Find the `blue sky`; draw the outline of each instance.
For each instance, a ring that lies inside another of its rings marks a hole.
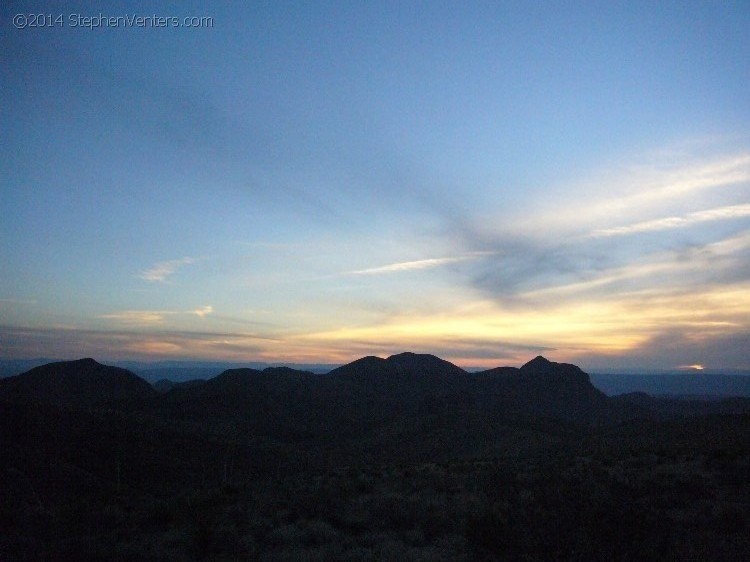
[[[434,353],[463,365],[519,364],[538,354],[596,369],[750,368],[750,4],[744,2],[256,3],[127,5],[9,3],[1,8],[0,42],[2,114],[0,206],[0,356],[120,359],[192,358],[333,363],[408,350]],[[203,27],[124,25],[132,16],[211,19]],[[54,26],[16,28],[12,17],[40,13],[51,14]],[[77,23],[101,16],[118,18],[118,25]]]

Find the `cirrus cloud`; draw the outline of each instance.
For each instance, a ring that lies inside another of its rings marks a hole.
[[[140,273],[139,278],[149,282],[166,283],[168,277],[172,276],[174,274],[181,268],[186,265],[194,264],[198,261],[197,258],[185,257],[184,258],[156,263],[150,268]]]
[[[617,236],[646,232],[651,232],[690,226],[694,224],[719,220],[727,220],[739,218],[750,217],[750,204],[739,204],[694,212],[681,216],[666,217],[657,219],[639,222],[629,225],[596,230],[591,233],[593,237]]]
[[[465,255],[453,257],[435,258],[393,263],[388,265],[346,272],[347,275],[375,275],[427,269],[438,267],[449,264],[472,260],[488,254],[488,252],[472,252]]]
[[[126,325],[138,325],[143,326],[156,325],[160,325],[164,323],[167,317],[194,315],[202,319],[214,312],[212,305],[207,305],[197,309],[184,311],[174,310],[129,310],[121,311],[100,315],[99,318],[116,321]]]

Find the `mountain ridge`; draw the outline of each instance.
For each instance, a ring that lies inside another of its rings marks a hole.
[[[435,417],[536,417],[557,418],[586,423],[605,423],[647,415],[659,408],[671,412],[712,411],[708,408],[666,406],[667,402],[648,401],[651,407],[645,409],[644,402],[626,398],[608,397],[591,383],[591,377],[576,365],[551,361],[540,355],[519,367],[497,367],[483,371],[469,372],[435,355],[403,352],[386,357],[365,356],[323,374],[286,367],[230,368],[207,380],[180,384],[164,381],[156,388],[128,370],[99,363],[91,358],[49,363],[31,369],[17,376],[0,379],[0,399],[42,401],[60,405],[95,407],[108,403],[127,402],[138,409],[148,411],[156,410],[162,415],[199,419],[208,423],[213,418],[227,420],[251,420],[253,426],[272,432],[269,422],[259,419],[264,416],[283,424],[301,427],[308,423],[325,433],[327,417],[360,429],[400,418],[417,419],[426,412]]]
[[[95,406],[108,402],[126,400],[143,400],[153,398],[157,393],[150,384],[134,373],[123,368],[104,365],[91,358],[84,358],[79,360],[55,362],[35,367],[21,374],[0,380],[0,397],[43,401],[60,405]]]
[[[102,400],[100,386],[122,379],[141,389],[147,382],[89,359],[48,365],[0,385],[0,522],[0,559],[107,559],[119,551],[126,558],[151,559],[156,536],[164,559],[246,559],[303,541],[317,548],[323,536],[332,549],[307,551],[311,558],[361,559],[361,549],[336,558],[341,541],[373,540],[372,528],[391,546],[408,531],[421,544],[458,544],[443,560],[514,559],[527,552],[529,559],[544,559],[557,542],[559,559],[613,559],[629,545],[646,545],[629,553],[640,560],[663,536],[643,534],[663,520],[668,533],[684,528],[685,544],[707,544],[734,528],[726,553],[736,554],[746,545],[746,493],[750,400],[711,405],[658,400],[642,395],[607,398],[591,385],[588,375],[576,367],[536,358],[520,368],[502,367],[471,374],[435,356],[406,353],[385,358],[364,357],[327,376],[287,368],[229,369],[211,380],[143,393],[143,399]],[[86,399],[70,400],[71,387],[51,392],[66,373]],[[640,519],[645,504],[651,517],[613,546],[612,539]],[[530,530],[548,541],[526,552]],[[599,546],[580,552],[581,521],[587,538]],[[112,527],[131,544],[118,550]],[[703,508],[706,498],[719,503],[715,515]],[[42,394],[8,392],[24,385]],[[672,559],[691,551],[674,545]],[[241,536],[253,549],[239,549]],[[51,524],[57,529],[51,543],[48,538]],[[403,548],[398,559],[411,559]]]

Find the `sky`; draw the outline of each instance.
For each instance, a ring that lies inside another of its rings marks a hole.
[[[0,13],[0,358],[188,359],[332,363],[409,351],[435,354],[463,366],[520,365],[537,355],[591,369],[750,369],[750,2],[275,2],[208,3],[5,2]]]

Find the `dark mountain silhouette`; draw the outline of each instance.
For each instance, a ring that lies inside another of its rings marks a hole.
[[[195,386],[199,386],[206,382],[206,379],[194,378],[196,379],[191,379],[181,382],[168,379],[160,379],[153,383],[152,385],[157,392],[161,393],[165,393],[176,388],[183,388]]]
[[[207,381],[162,385],[162,394],[132,373],[87,359],[40,366],[0,384],[0,560],[142,559],[146,560],[321,559],[339,560],[388,558],[444,560],[543,559],[744,559],[750,550],[747,531],[750,519],[747,472],[750,461],[750,401],[669,401],[641,395],[606,398],[578,367],[537,357],[520,368],[502,367],[472,374],[433,355],[403,353],[386,358],[365,357],[322,375],[290,368],[232,368]]]
[[[0,380],[0,397],[7,399],[24,399],[61,405],[94,406],[107,402],[127,400],[139,400],[152,398],[155,394],[154,389],[145,381],[130,371],[120,368],[103,365],[90,358],[73,361],[58,362],[36,367],[19,375]]]
[[[429,354],[402,353],[387,358],[363,357],[323,375],[288,368],[230,369],[201,384],[176,386],[161,396],[157,406],[158,416],[211,428],[286,447],[292,444],[316,463],[342,462],[356,450],[360,459],[378,463],[391,458],[415,459],[432,457],[446,459],[456,455],[468,457],[484,454],[495,446],[498,435],[523,433],[529,443],[538,442],[537,430],[518,429],[526,420],[561,419],[582,423],[601,422],[607,415],[607,398],[589,384],[587,375],[574,366],[551,363],[541,357],[520,369],[503,368],[472,375],[449,362]]]
[[[304,394],[303,388],[306,384],[310,384],[317,376],[310,372],[300,371],[285,367],[271,367],[261,370],[247,368],[230,369],[199,385],[181,385],[167,395],[170,400],[208,402],[226,405],[234,404],[243,407],[250,405],[248,401],[282,398],[291,398],[297,394]]]
[[[151,362],[129,361],[119,361],[112,364],[131,371],[152,384],[163,379],[171,380],[177,383],[186,382],[195,379],[210,379],[229,369],[242,368],[250,368],[262,371],[266,368],[284,366],[299,370],[309,371],[318,374],[323,374],[340,365],[322,364],[272,364],[261,362],[233,362],[211,361],[163,361]],[[51,359],[33,364],[9,373],[5,376],[18,374],[38,365],[51,362]],[[0,359],[0,377],[4,371],[3,361]]]
[[[323,375],[288,368],[230,369],[202,384],[191,386],[181,385],[164,394],[159,406],[161,416],[213,428],[217,431],[231,431],[268,443],[291,444],[314,459],[312,463],[340,462],[356,450],[360,459],[378,463],[394,458],[411,459],[469,457],[487,454],[498,446],[498,436],[513,434],[518,438],[513,447],[520,447],[539,442],[539,427],[554,427],[553,419],[582,424],[605,423],[608,419],[608,399],[591,385],[586,374],[573,365],[557,364],[540,357],[521,368],[502,368],[471,374],[449,362],[429,354],[400,353],[387,358],[363,357]]]
[[[386,359],[375,357],[365,357],[333,370],[328,375],[327,390],[337,404],[347,403],[359,410],[360,415],[370,415],[376,417],[387,417],[391,415],[413,413],[426,400],[443,399],[456,404],[468,398],[468,374],[462,369],[449,362],[432,355],[411,353],[407,352],[391,356]],[[343,395],[335,396],[343,391]]]
[[[330,416],[337,417],[339,408],[347,409],[372,399],[384,406],[388,404],[410,404],[428,394],[444,391],[443,384],[454,384],[468,376],[461,368],[434,356],[405,353],[384,359],[376,357],[365,357],[338,368],[325,375],[319,375],[286,367],[270,367],[261,371],[253,369],[230,369],[198,386],[191,388],[181,386],[166,394],[166,400],[194,410],[205,408],[213,413],[239,411],[248,416],[255,416],[261,411],[270,414],[269,410],[306,410],[297,414],[303,418],[317,415],[316,409],[322,409]]]
[[[429,354],[417,354],[409,352],[405,352],[383,359],[378,357],[368,356],[337,368],[328,373],[332,376],[343,376],[347,375],[361,377],[371,376],[380,377],[405,377],[418,378],[429,377],[433,380],[445,380],[446,377],[459,376],[467,374],[464,370],[449,362]]]
[[[501,367],[471,374],[447,361],[428,354],[402,353],[387,358],[363,357],[323,375],[282,366],[263,369],[232,368],[207,381],[160,385],[160,393],[128,370],[104,366],[91,359],[49,364],[0,382],[0,400],[15,402],[22,400],[77,407],[113,406],[127,415],[136,412],[190,428],[191,432],[229,436],[242,442],[265,443],[269,449],[290,458],[300,456],[311,465],[329,466],[350,459],[354,450],[359,460],[380,464],[396,457],[410,462],[481,457],[508,446],[505,440],[512,436],[512,451],[548,443],[551,435],[564,440],[569,427],[590,427],[615,424],[632,419],[663,419],[694,414],[747,412],[747,402],[733,402],[721,406],[686,403],[679,404],[651,399],[609,398],[592,386],[588,375],[575,365],[551,362],[540,355],[519,368]]]
[[[164,395],[159,407],[162,415],[192,422],[197,422],[220,429],[230,427],[243,433],[277,439],[285,442],[298,440],[309,435],[308,425],[323,406],[322,402],[313,400],[315,383],[319,375],[284,367],[271,367],[261,370],[247,368],[230,369],[198,385],[178,385]]]
[[[540,355],[518,369],[506,367],[492,369],[475,374],[479,391],[476,400],[485,407],[492,409],[502,409],[520,415],[539,415],[557,417],[585,422],[606,420],[610,415],[615,414],[606,396],[592,385],[587,374],[575,365],[551,362]]]
[[[551,362],[542,356],[538,356],[525,364],[520,368],[520,372],[524,373],[547,374],[551,374],[559,376],[572,377],[576,377],[581,381],[589,382],[588,377],[579,367],[571,364]]]

